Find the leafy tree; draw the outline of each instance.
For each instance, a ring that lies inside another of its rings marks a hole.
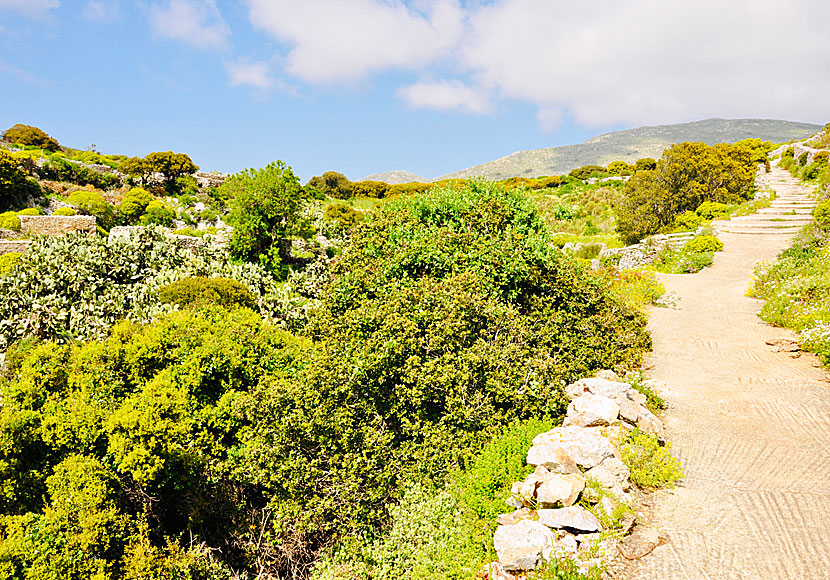
[[[153,169],[145,158],[137,157],[129,157],[121,162],[119,166],[120,171],[139,181],[142,186],[146,186],[153,173]]]
[[[569,176],[572,177],[583,180],[587,179],[595,175],[605,173],[607,168],[597,165],[586,165],[581,167],[576,168],[569,172]]]
[[[7,141],[27,146],[31,146],[52,151],[62,151],[61,147],[55,139],[51,137],[39,128],[22,124],[17,124],[3,132],[3,138]]]
[[[195,173],[199,169],[187,154],[168,152],[154,152],[149,154],[145,157],[145,161],[148,165],[151,173],[161,173],[163,180],[163,184],[166,191],[171,194],[176,194],[178,185],[177,180],[181,177]]]
[[[308,196],[289,166],[278,160],[261,169],[248,169],[232,176],[221,186],[222,194],[230,198],[231,212],[228,220],[235,227],[229,248],[233,258],[258,263],[271,271],[282,275],[286,275],[285,254],[281,255],[281,243],[293,235],[304,233],[304,223],[300,215]]]
[[[376,199],[385,198],[391,186],[385,182],[368,180],[366,181],[354,182],[351,184],[352,192],[352,196],[357,197],[378,198]]]
[[[749,149],[724,143],[713,146],[700,142],[684,142],[673,146],[666,150],[653,171],[645,170],[637,171],[614,206],[617,231],[626,243],[634,243],[672,224],[676,216],[686,211],[695,211],[703,202],[737,203],[752,196],[755,168]]]
[[[340,199],[347,199],[353,196],[353,184],[346,176],[340,173],[332,171],[327,171],[321,176],[312,177],[307,184],[307,187],[311,188],[329,197]]]

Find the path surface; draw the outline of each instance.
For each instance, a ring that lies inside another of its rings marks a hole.
[[[651,376],[666,384],[665,394],[670,406],[665,417],[667,432],[685,469],[686,479],[674,490],[657,495],[653,524],[670,540],[634,565],[626,576],[635,580],[825,580],[830,578],[830,387],[826,373],[812,366],[814,357],[792,358],[765,345],[765,340],[793,334],[765,325],[756,315],[762,303],[745,296],[753,265],[760,260],[771,260],[786,247],[811,206],[798,182],[777,168],[768,178],[780,196],[767,211],[723,225],[724,252],[717,254],[714,265],[698,274],[666,276],[665,286],[680,296],[676,309],[654,308],[649,324],[654,343]]]

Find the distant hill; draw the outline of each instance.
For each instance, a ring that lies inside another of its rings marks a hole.
[[[437,179],[481,176],[494,180],[500,180],[515,176],[530,177],[564,174],[577,167],[590,164],[605,165],[617,159],[631,163],[643,157],[659,158],[663,150],[672,144],[685,141],[703,141],[710,145],[722,142],[734,142],[753,137],[774,142],[785,142],[803,139],[819,131],[822,127],[817,125],[779,120],[741,119],[709,119],[701,121],[679,124],[643,127],[604,134],[590,139],[581,144],[517,152],[497,160],[443,176]]]
[[[428,182],[431,180],[407,171],[391,171],[389,172],[379,173],[373,174],[362,179],[359,181],[365,181],[369,180],[380,181],[390,184],[397,184],[415,182]]]

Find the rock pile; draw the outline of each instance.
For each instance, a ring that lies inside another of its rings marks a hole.
[[[512,572],[532,570],[555,558],[569,557],[585,569],[600,562],[608,554],[609,546],[602,542],[603,525],[600,520],[610,521],[630,499],[629,470],[622,461],[620,447],[628,431],[636,427],[663,440],[663,423],[645,406],[646,397],[609,371],[603,371],[599,376],[580,380],[566,387],[566,393],[571,401],[563,425],[535,437],[527,455],[527,463],[537,467],[524,481],[514,483],[508,504],[517,509],[512,513],[499,516],[493,544],[500,561],[487,569],[493,572],[498,571],[498,578],[509,579]],[[629,528],[634,522],[630,515],[622,525]]]

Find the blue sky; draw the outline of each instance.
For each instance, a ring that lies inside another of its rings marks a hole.
[[[521,150],[580,142],[601,132],[649,124],[682,122],[717,116],[775,118],[821,123],[830,122],[830,36],[826,32],[830,6],[827,1],[705,0],[601,0],[579,4],[557,0],[410,0],[249,0],[235,3],[218,0],[0,0],[0,129],[19,122],[39,126],[66,145],[84,148],[94,143],[101,152],[137,155],[168,149],[188,153],[202,169],[232,172],[282,158],[304,180],[328,170],[339,170],[354,180],[379,171],[405,169],[431,178]]]

